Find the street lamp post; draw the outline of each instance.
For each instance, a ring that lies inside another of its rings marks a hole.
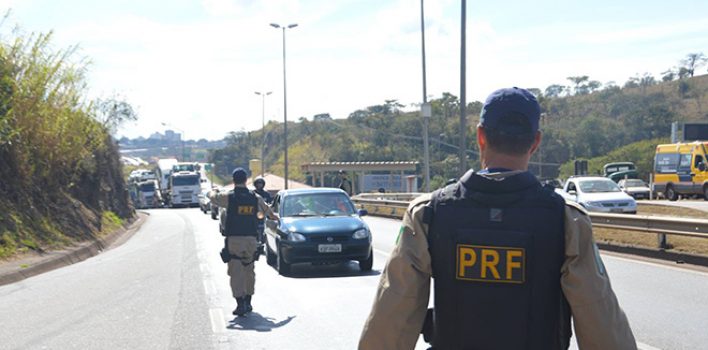
[[[265,97],[271,94],[272,92],[271,91],[267,92],[260,92],[256,91],[255,94],[261,96],[262,98],[262,128],[263,138],[261,150],[261,176],[264,176],[265,162],[264,156],[265,152],[265,140],[266,142],[265,133]]]
[[[281,26],[281,25],[274,23],[270,23],[271,26],[277,29],[282,27],[283,47],[283,87],[284,109],[284,188],[288,190],[288,154],[287,131],[287,96],[286,73],[286,46],[285,33],[286,29],[291,29],[297,26],[297,24],[290,24],[286,26],[285,25]]]

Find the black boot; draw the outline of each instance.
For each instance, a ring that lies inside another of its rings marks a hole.
[[[232,312],[233,315],[242,316],[246,314],[246,304],[245,297],[239,297],[241,298],[236,298],[237,304],[237,305],[236,309]]]
[[[245,303],[245,307],[246,313],[248,313],[252,312],[253,308],[251,304],[251,299],[252,295],[246,295],[244,298]]]

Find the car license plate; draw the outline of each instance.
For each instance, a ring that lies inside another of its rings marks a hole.
[[[318,252],[321,253],[337,253],[342,251],[342,247],[341,244],[322,244],[318,245]]]
[[[622,213],[623,211],[623,209],[619,208],[615,208],[611,209],[611,212],[616,213]]]

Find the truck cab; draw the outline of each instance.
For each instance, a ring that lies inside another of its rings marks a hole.
[[[200,175],[198,172],[184,171],[173,171],[169,177],[168,191],[169,197],[169,207],[178,207],[182,206],[189,207],[195,207],[199,206],[199,201],[198,196],[201,192],[200,179]]]

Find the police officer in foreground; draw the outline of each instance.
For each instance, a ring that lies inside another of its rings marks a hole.
[[[212,191],[208,194],[210,200],[220,207],[226,208],[226,221],[224,233],[226,237],[226,249],[222,253],[222,257],[228,264],[228,273],[233,296],[237,302],[237,308],[233,311],[234,315],[242,316],[252,311],[251,298],[254,293],[255,279],[254,263],[258,256],[258,245],[257,238],[258,222],[266,215],[273,220],[277,220],[277,216],[272,212],[270,208],[259,195],[255,194],[246,187],[247,173],[243,168],[236,168],[232,173],[235,190],[224,193],[220,193]]]
[[[524,89],[512,88],[497,90],[489,96],[482,110],[477,136],[483,171],[469,171],[457,182],[413,201],[404,216],[397,244],[382,275],[371,313],[365,324],[359,343],[359,349],[413,349],[425,322],[426,340],[436,349],[565,349],[569,346],[571,314],[580,349],[636,349],[636,343],[626,316],[620,307],[593,239],[590,219],[583,208],[574,203],[566,202],[549,187],[543,187],[527,169],[529,160],[540,144],[542,134],[538,131],[540,108],[534,96]],[[427,312],[431,277],[435,279],[433,311]]]

